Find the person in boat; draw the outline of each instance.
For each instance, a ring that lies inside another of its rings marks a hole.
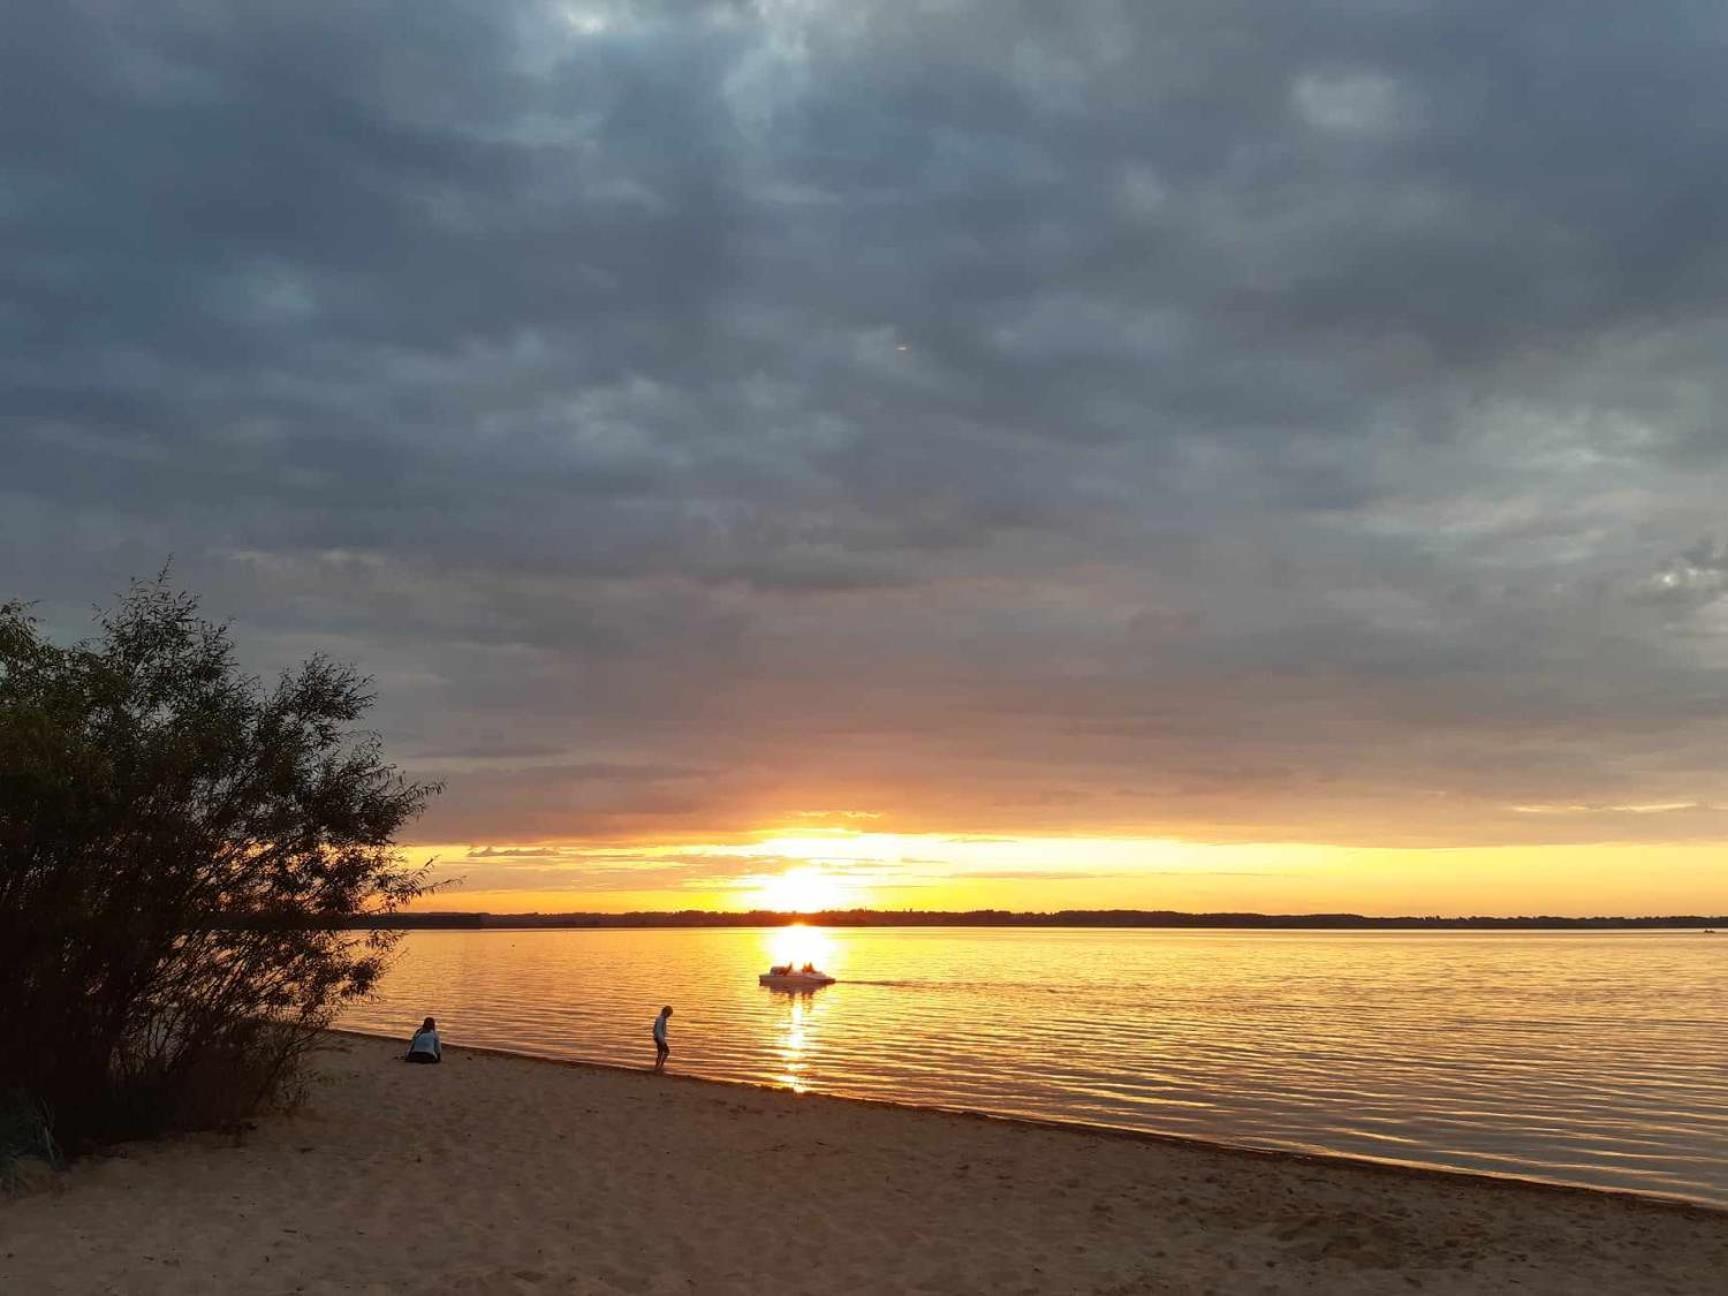
[[[806,962],[801,969],[802,973],[807,975],[814,974],[815,970],[813,964],[809,962]]]
[[[671,1006],[663,1006],[654,1022],[653,1035],[656,1051],[656,1059],[652,1071],[657,1074],[663,1072],[670,1051],[667,1039],[667,1024],[674,1011]]]
[[[428,1016],[424,1020],[421,1027],[412,1038],[404,1060],[412,1063],[427,1064],[436,1064],[441,1062],[441,1045],[434,1017]]]

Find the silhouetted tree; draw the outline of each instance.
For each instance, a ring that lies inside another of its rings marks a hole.
[[[382,759],[379,738],[353,728],[373,700],[367,682],[350,667],[315,656],[269,687],[239,670],[226,629],[199,617],[196,598],[170,588],[163,576],[134,586],[98,619],[99,635],[66,648],[48,641],[23,603],[0,604],[0,1093],[19,1090],[51,1111],[61,1143],[237,1119],[281,1091],[308,1043],[341,1004],[372,989],[394,937],[335,930],[361,913],[391,913],[427,889],[424,870],[401,865],[392,839],[438,789],[408,781]]]

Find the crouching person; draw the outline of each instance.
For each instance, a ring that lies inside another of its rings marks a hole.
[[[441,1046],[434,1017],[428,1016],[413,1037],[404,1059],[410,1063],[429,1064],[441,1063]]]

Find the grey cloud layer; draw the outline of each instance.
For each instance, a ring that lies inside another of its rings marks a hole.
[[[265,666],[326,646],[378,673],[392,747],[451,785],[423,828],[429,839],[691,838],[831,807],[893,830],[1177,832],[1216,838],[1408,842],[1720,838],[1725,703],[1721,395],[1728,186],[1718,161],[1728,109],[1718,64],[1728,22],[1705,6],[1355,0],[1282,6],[1195,0],[897,6],[822,4],[85,4],[22,14],[0,52],[0,577],[74,629],[82,606],[170,554]]]

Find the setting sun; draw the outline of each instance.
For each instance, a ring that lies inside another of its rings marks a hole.
[[[865,902],[859,892],[841,880],[815,867],[798,867],[764,879],[758,887],[748,893],[751,907],[784,912],[806,912],[853,907]]]

